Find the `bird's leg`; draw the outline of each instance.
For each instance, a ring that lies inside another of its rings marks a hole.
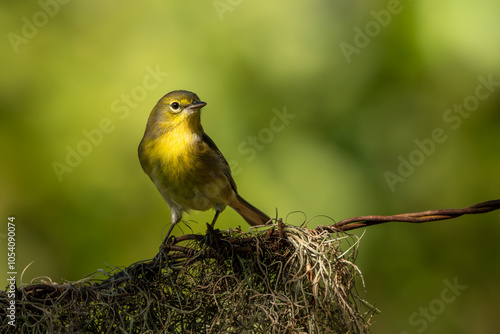
[[[175,214],[173,212],[172,217],[172,221],[171,225],[163,242],[162,245],[167,245],[168,240],[171,233],[175,225],[181,221],[182,216],[179,216],[179,217]]]
[[[167,244],[171,233],[174,227],[181,219],[181,217],[179,217],[172,215],[172,222],[167,234],[159,248],[160,249],[157,255],[155,256],[154,261],[155,264],[161,264],[164,252],[168,247]]]
[[[165,238],[164,237],[164,242],[163,240],[162,245],[167,245],[167,242],[169,238],[171,232],[175,224],[172,223]]]
[[[216,251],[219,252],[221,248],[219,240],[220,236],[219,237],[220,233],[217,229],[217,233],[214,229],[214,226],[217,219],[221,211],[217,208],[216,211],[215,215],[211,224],[206,223],[207,226],[207,230],[208,244],[215,248]]]
[[[212,229],[214,228],[215,222],[216,222],[218,217],[220,213],[219,209],[218,211],[217,209],[215,215],[211,224]]]

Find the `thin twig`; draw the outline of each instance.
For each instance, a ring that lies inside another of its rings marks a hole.
[[[420,212],[400,214],[390,216],[376,215],[355,217],[346,219],[332,225],[324,226],[318,226],[316,230],[320,231],[325,230],[331,232],[337,230],[346,231],[379,224],[389,222],[423,223],[427,222],[443,220],[455,218],[467,214],[475,214],[484,213],[500,209],[500,200],[492,200],[472,205],[461,209],[450,209],[432,210]]]

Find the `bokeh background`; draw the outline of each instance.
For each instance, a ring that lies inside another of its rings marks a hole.
[[[500,2],[491,0],[469,2],[439,1],[247,1],[225,0],[197,2],[54,1],[29,2],[3,1],[0,5],[2,39],[0,89],[0,181],[1,244],[5,249],[6,217],[16,215],[18,272],[35,260],[22,277],[22,284],[43,275],[58,282],[77,280],[98,269],[125,265],[154,256],[170,222],[170,212],[139,164],[136,151],[152,106],[166,93],[175,89],[193,90],[208,104],[202,115],[204,127],[233,166],[234,175],[242,196],[264,211],[284,217],[291,224],[303,223],[303,214],[289,214],[301,210],[310,220],[309,227],[330,222],[316,215],[326,215],[337,220],[359,215],[386,214],[459,207],[500,197],[499,155],[500,93]],[[386,224],[354,233],[363,235],[357,263],[366,280],[367,298],[383,312],[374,318],[373,333],[490,333],[498,328],[500,259],[499,254],[500,213],[491,213],[424,225]],[[178,227],[173,233],[203,232],[214,212],[185,215],[192,223]],[[222,229],[247,224],[228,208],[216,224]],[[422,154],[415,141],[429,142],[435,129],[442,129],[443,136]],[[397,174],[400,167],[405,176],[390,186],[387,172]],[[466,103],[472,111],[460,114],[453,111],[454,106]],[[400,166],[402,159],[416,162],[412,171]],[[0,277],[5,284],[6,249]],[[446,282],[461,285],[456,291],[450,290]],[[83,154],[68,156],[71,149]],[[483,99],[473,98],[478,91]]]

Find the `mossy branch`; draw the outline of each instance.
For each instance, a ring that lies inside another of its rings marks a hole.
[[[500,199],[473,205],[463,209],[436,210],[387,216],[364,216],[347,219],[332,225],[308,229],[284,225],[279,218],[274,224],[252,228],[246,234],[238,229],[220,232],[209,228],[206,235],[190,234],[171,239],[170,243],[162,247],[154,259],[138,262],[126,268],[99,271],[79,281],[60,284],[35,280],[16,289],[16,328],[8,325],[7,308],[12,300],[5,291],[0,292],[1,331],[14,330],[19,333],[48,332],[206,333],[365,333],[369,331],[370,319],[377,310],[365,300],[364,281],[360,270],[355,264],[360,238],[345,231],[392,221],[399,222],[421,223],[454,218],[466,214],[478,214],[500,209]]]

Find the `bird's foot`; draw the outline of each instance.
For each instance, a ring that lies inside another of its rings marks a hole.
[[[212,225],[208,223],[207,222],[207,227],[206,242],[210,247],[214,248],[217,252],[221,250],[220,243],[220,230],[218,229],[214,229]]]

